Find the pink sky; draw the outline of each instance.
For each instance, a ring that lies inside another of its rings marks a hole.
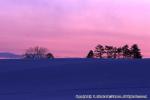
[[[126,44],[130,45],[134,43],[138,44],[142,50],[144,57],[150,57],[150,45],[149,47],[150,39],[150,0],[0,0],[0,52],[12,52],[22,54],[29,47],[38,45],[44,47],[48,48],[55,56],[60,57],[84,57],[90,49],[94,49],[94,47],[98,44],[110,45],[119,46]]]

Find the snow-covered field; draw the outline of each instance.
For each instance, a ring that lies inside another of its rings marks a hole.
[[[138,60],[111,60],[106,59],[102,60],[98,59],[55,59],[51,60],[0,60],[0,100],[77,100],[74,95],[80,94],[78,95],[87,94],[110,95],[114,94],[119,95],[127,94],[134,95],[150,95],[150,59]],[[98,100],[103,100],[101,99],[95,99]],[[143,99],[137,99],[140,100],[145,100]],[[84,99],[79,99],[82,100]],[[89,99],[92,100],[94,99]],[[116,99],[119,100],[121,99]]]

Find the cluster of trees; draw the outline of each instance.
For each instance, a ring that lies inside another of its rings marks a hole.
[[[133,44],[130,48],[128,45],[124,45],[124,46],[118,48],[113,46],[104,46],[99,44],[99,45],[96,46],[94,51],[92,50],[91,49],[87,56],[87,58],[115,58],[113,59],[122,58],[130,58],[141,59],[142,57],[141,52],[137,44]]]
[[[32,47],[26,50],[25,55],[24,53],[24,58],[27,59],[40,59],[49,58],[50,59],[54,58],[53,54],[52,53],[48,53],[48,49],[41,47],[37,47],[39,46],[35,47]]]
[[[113,46],[104,46],[99,44],[99,45],[96,46],[94,51],[92,50],[91,49],[87,56],[87,58],[112,58],[116,59],[121,58],[130,58],[141,59],[142,57],[141,52],[137,44],[133,44],[130,48],[128,45],[124,45],[124,46],[118,48]],[[52,53],[48,52],[48,49],[41,47],[35,46],[37,47],[32,47],[26,50],[25,55],[24,53],[24,58],[27,59],[53,59],[54,57]]]

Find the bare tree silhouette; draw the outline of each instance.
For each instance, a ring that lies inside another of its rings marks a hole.
[[[32,47],[26,50],[25,55],[24,53],[25,58],[30,59],[40,59],[45,58],[48,51],[48,49],[42,47],[36,46],[37,47]]]

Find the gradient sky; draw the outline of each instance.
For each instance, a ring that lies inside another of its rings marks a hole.
[[[0,0],[0,52],[12,52],[16,53],[21,54],[29,47],[35,46],[39,45],[48,48],[56,57],[84,57],[89,50],[94,48],[97,44],[120,46],[126,44],[130,45],[134,43],[138,43],[142,50],[142,54],[146,57],[150,57],[150,45],[149,47],[150,39],[150,0]]]

